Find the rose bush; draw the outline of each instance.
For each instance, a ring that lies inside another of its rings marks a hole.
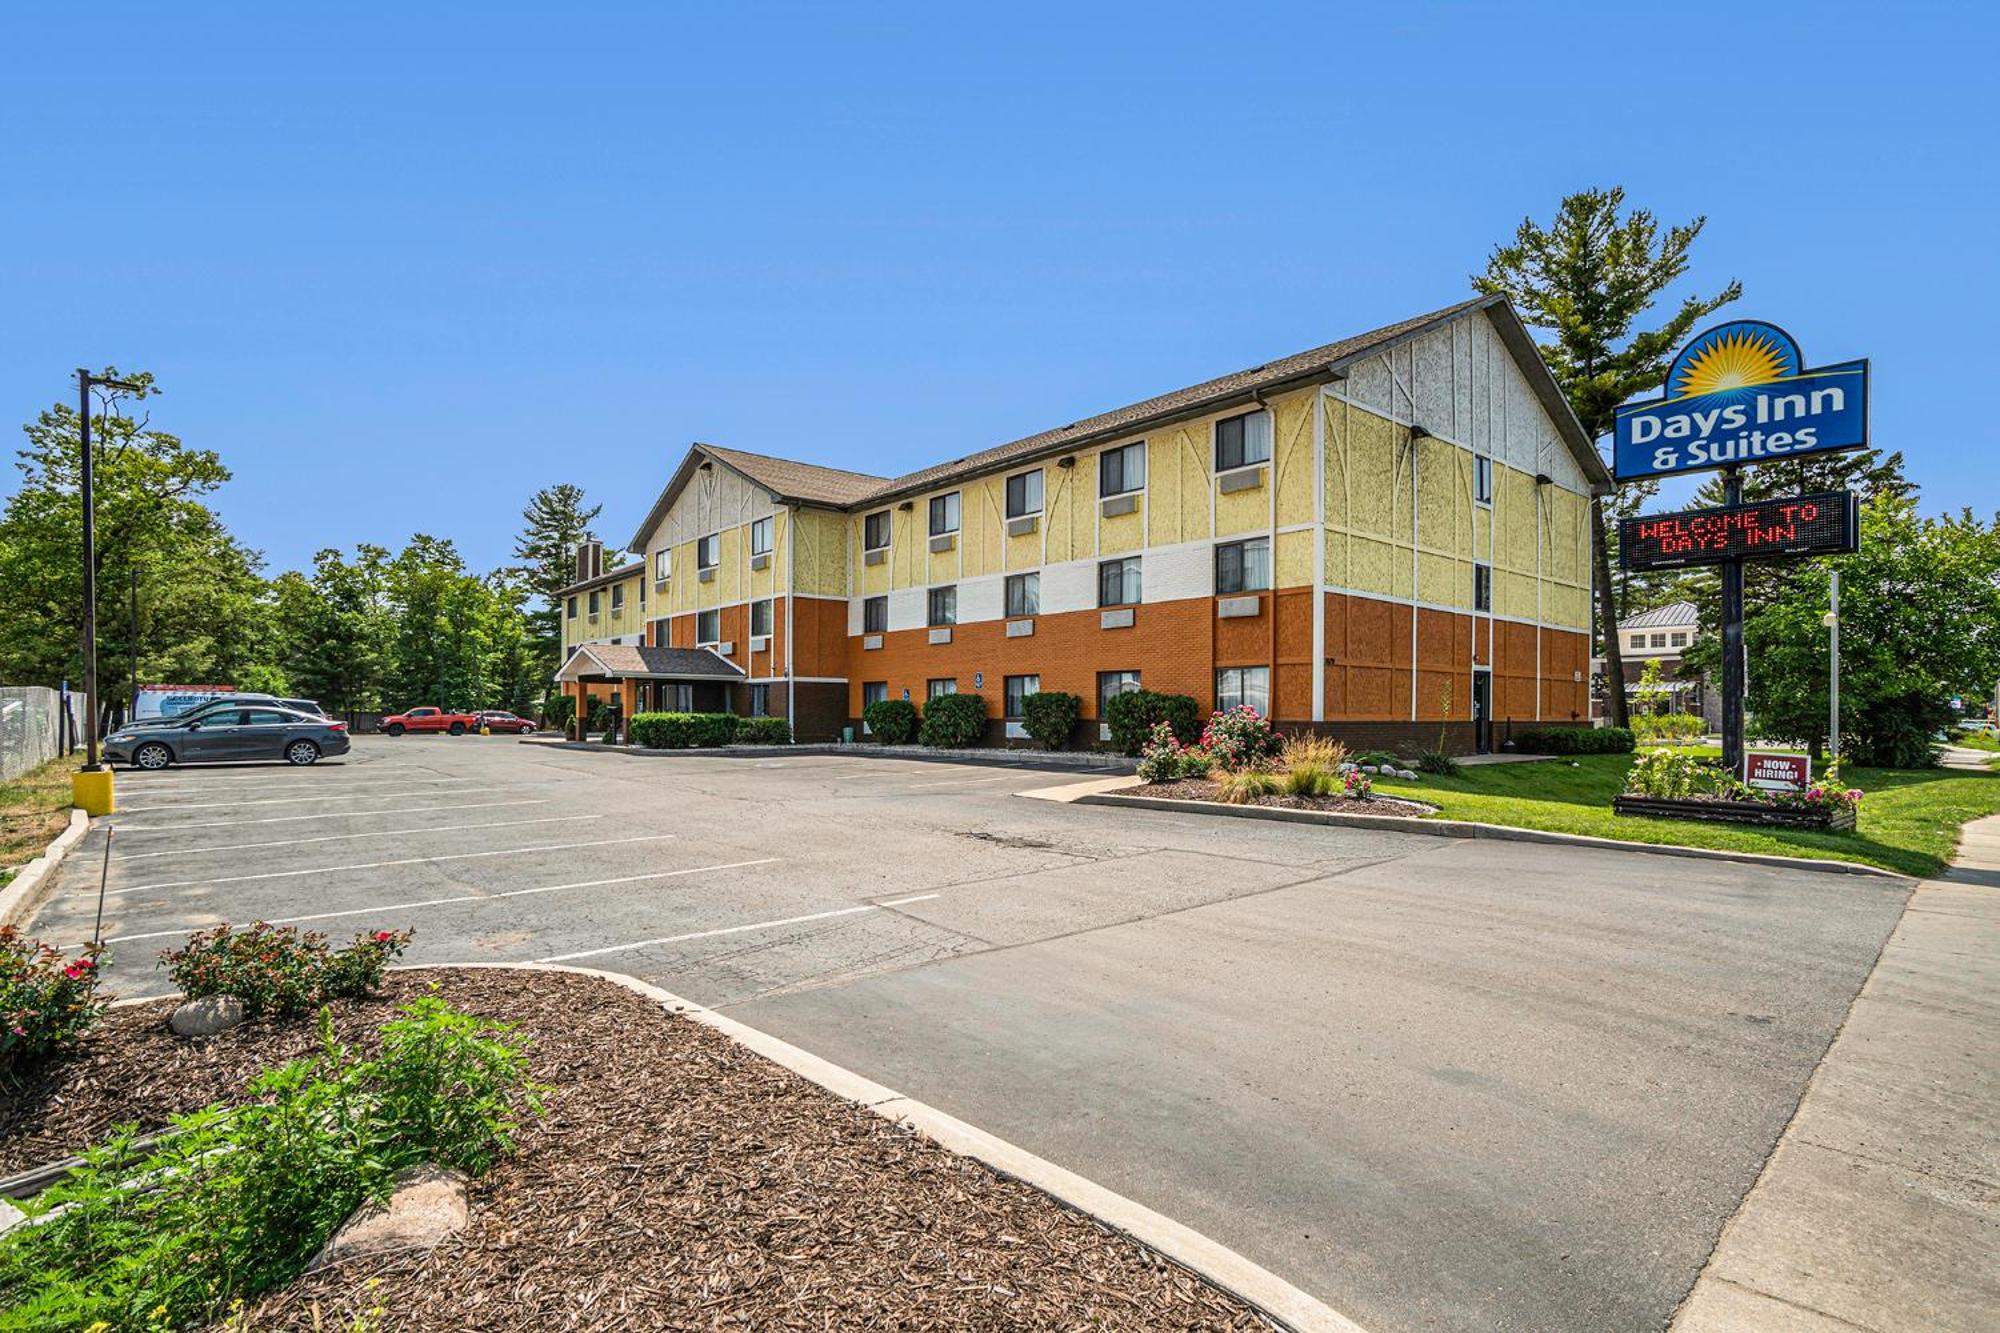
[[[360,932],[346,948],[331,950],[324,935],[260,922],[240,931],[225,923],[192,936],[183,949],[163,951],[161,958],[175,984],[190,998],[231,994],[243,1002],[246,1015],[298,1013],[326,999],[362,996],[378,990],[387,966],[409,946],[413,930]]]
[[[1231,710],[1213,713],[1202,733],[1201,747],[1217,767],[1225,771],[1236,771],[1261,765],[1276,757],[1281,752],[1282,742],[1265,717],[1246,704]]]
[[[0,1078],[28,1060],[47,1053],[77,1037],[95,1023],[106,1005],[96,995],[99,971],[98,951],[93,948],[72,959],[44,944],[27,938],[13,927],[0,927]]]

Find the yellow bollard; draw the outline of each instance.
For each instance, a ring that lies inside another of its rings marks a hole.
[[[102,816],[114,813],[115,807],[114,777],[111,769],[107,766],[95,772],[84,771],[73,774],[73,805],[82,809],[91,816]]]
[[[490,737],[493,733],[490,724],[482,723],[479,734]]]

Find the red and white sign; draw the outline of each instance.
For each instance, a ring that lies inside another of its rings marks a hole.
[[[1745,756],[1744,780],[1747,785],[1765,790],[1780,791],[1804,791],[1811,783],[1810,759],[1808,755],[1770,752],[1748,752]]]

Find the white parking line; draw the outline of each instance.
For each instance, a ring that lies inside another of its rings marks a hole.
[[[562,962],[661,945],[722,936],[858,914],[938,897],[937,892],[889,901],[724,928],[713,929],[546,957],[535,961],[543,963]]]
[[[362,792],[349,796],[342,796],[329,793],[307,796],[246,801],[226,801],[132,808],[119,813],[153,813],[212,808],[258,806],[346,799],[387,799],[400,796],[421,796],[439,794],[432,790],[404,790],[402,791]],[[486,784],[487,789],[494,787],[519,784]]]
[[[411,829],[379,830],[244,844],[229,844],[121,855],[113,858],[113,865],[133,860],[239,850],[259,849],[346,840],[493,828],[513,828],[544,824],[581,822],[605,818],[600,814],[549,817],[529,820],[508,820],[450,826],[429,826]]]
[[[121,773],[122,781],[137,788],[172,789],[200,782],[207,785],[244,782],[271,782],[274,765],[266,765],[260,774],[222,776],[202,769],[183,769],[175,776],[172,769],[164,773],[149,774],[142,770],[127,770]],[[367,783],[421,782],[462,784],[479,780],[475,778],[442,775],[435,777],[412,774],[406,776],[353,779],[354,784]],[[291,780],[302,783],[315,782],[331,785],[337,782],[348,784],[346,775],[315,768],[296,773]]]
[[[911,784],[905,790],[915,790],[929,788],[988,784],[988,783],[1020,780],[1021,774],[1008,773],[999,775],[978,778]]]
[[[118,822],[115,826],[120,834],[176,832],[205,828],[268,824],[338,818],[360,818],[384,815],[395,815],[524,806],[550,803],[545,797],[447,806],[396,808],[379,811],[350,811],[309,815],[273,817],[238,820],[208,821],[190,824],[146,826],[128,826]]]
[[[660,834],[560,844],[541,845],[516,849],[498,849],[434,856],[404,858],[379,862],[308,868],[244,875],[158,882],[110,891],[106,897],[177,887],[233,883],[369,869],[559,850],[564,850],[673,839],[678,835]]]
[[[373,915],[433,906],[472,903],[562,891],[641,882],[776,863],[782,858],[762,858],[756,860],[637,875],[536,887],[488,894],[471,894],[266,920],[268,924],[285,925],[363,915]],[[182,936],[222,923],[219,917],[204,924],[163,931],[108,937],[106,944]],[[82,943],[67,948],[82,948]]]

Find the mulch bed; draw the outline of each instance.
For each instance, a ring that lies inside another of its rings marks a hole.
[[[245,1327],[318,1330],[379,1308],[383,1327],[406,1330],[970,1328],[1267,1329],[1250,1308],[1034,1190],[914,1135],[611,983],[572,974],[440,969],[393,973],[383,997],[333,1007],[340,1038],[364,1052],[394,1004],[435,987],[456,1008],[514,1022],[531,1038],[532,1077],[553,1086],[545,1118],[525,1129],[518,1153],[473,1183],[470,1229],[426,1256],[349,1263],[268,1294],[245,1311]],[[156,1126],[167,1114],[234,1097],[253,1071],[313,1049],[312,1020],[256,1022],[206,1041],[179,1042],[164,1031],[166,1003],[113,1010],[73,1055],[50,1061],[0,1099],[0,1173],[70,1154],[121,1120]]]
[[[1361,800],[1344,796],[1306,797],[1278,793],[1239,803],[1267,807],[1403,817],[1422,817],[1434,812],[1433,807],[1416,802],[1380,795]],[[1193,778],[1164,783],[1149,784],[1122,790],[1118,794],[1221,803],[1216,783],[1204,778]]]

